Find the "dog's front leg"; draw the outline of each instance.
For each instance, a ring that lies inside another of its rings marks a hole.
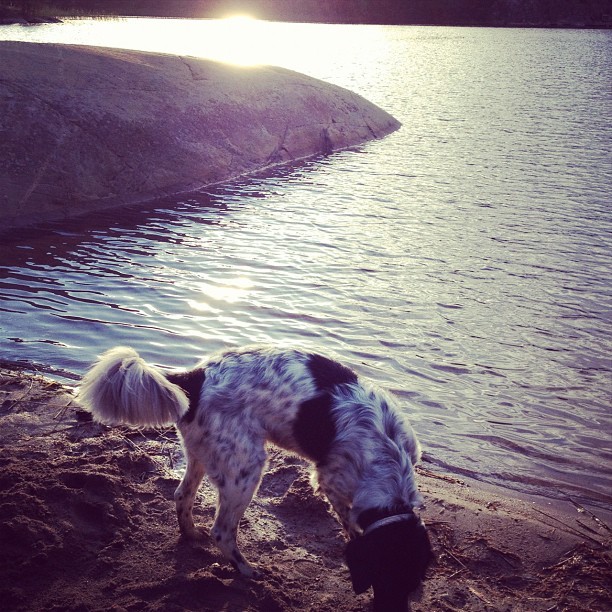
[[[187,452],[187,467],[182,480],[175,492],[174,496],[179,527],[182,534],[191,538],[198,538],[202,535],[195,526],[193,519],[193,507],[196,495],[202,480],[205,473],[204,465]]]

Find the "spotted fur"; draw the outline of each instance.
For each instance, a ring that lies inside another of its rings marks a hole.
[[[336,361],[308,352],[259,347],[249,347],[213,356],[190,371],[164,374],[146,363],[131,349],[116,348],[103,355],[83,379],[79,395],[81,403],[102,423],[160,424],[175,420],[185,451],[188,466],[174,496],[180,530],[189,537],[198,535],[191,513],[197,492],[205,473],[218,490],[218,503],[211,536],[227,559],[243,574],[251,577],[255,571],[241,554],[236,542],[239,521],[258,487],[266,462],[265,443],[270,442],[309,459],[315,464],[315,485],[329,500],[348,536],[353,540],[347,559],[356,590],[374,586],[376,603],[376,581],[368,568],[372,561],[358,553],[367,542],[375,542],[392,531],[411,534],[396,540],[419,568],[409,571],[421,580],[431,554],[424,528],[413,512],[421,500],[416,485],[413,466],[420,460],[420,446],[412,429],[399,410],[394,397],[357,376],[355,372]],[[385,567],[384,549],[377,560],[378,567]],[[389,563],[395,567],[401,555],[396,551]],[[381,521],[388,516],[399,516],[398,521]],[[407,582],[399,567],[398,582]],[[385,591],[394,588],[385,582]]]

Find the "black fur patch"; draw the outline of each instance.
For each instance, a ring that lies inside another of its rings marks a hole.
[[[358,379],[357,374],[349,368],[335,361],[317,354],[312,354],[309,358],[307,365],[312,376],[319,391],[324,392],[328,392],[338,385],[356,383]]]
[[[201,391],[205,378],[205,370],[200,368],[188,372],[172,373],[165,374],[168,381],[179,386],[185,393],[189,400],[189,408],[186,414],[182,417],[182,421],[189,423],[194,419],[199,401]]]
[[[293,434],[305,456],[318,463],[322,463],[329,452],[336,434],[336,428],[331,412],[333,400],[330,394],[326,393],[301,403],[296,419],[293,425]]]

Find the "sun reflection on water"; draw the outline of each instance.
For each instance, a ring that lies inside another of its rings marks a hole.
[[[216,282],[203,282],[198,284],[197,291],[201,296],[196,299],[191,299],[187,300],[189,306],[195,310],[202,312],[221,312],[220,308],[216,308],[219,302],[230,304],[236,303],[246,298],[254,287],[254,283],[248,277],[236,277]]]

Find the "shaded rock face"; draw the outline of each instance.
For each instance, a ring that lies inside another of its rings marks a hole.
[[[291,71],[274,67],[243,68],[194,58],[105,48],[0,41],[0,215],[4,228],[47,219],[53,219],[184,192],[270,166],[348,147],[388,134],[401,126],[392,116],[354,93]]]

